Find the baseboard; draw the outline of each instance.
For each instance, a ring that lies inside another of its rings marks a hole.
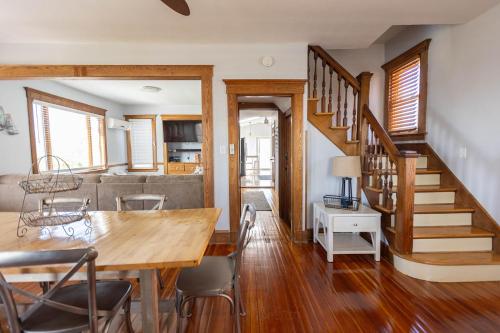
[[[231,244],[231,235],[229,231],[227,230],[215,230],[215,232],[213,233],[209,243],[212,244]]]

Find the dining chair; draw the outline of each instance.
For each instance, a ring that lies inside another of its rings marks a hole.
[[[224,297],[230,304],[231,312],[234,316],[234,323],[236,332],[240,332],[240,315],[246,315],[245,309],[241,298],[240,277],[240,270],[243,250],[248,245],[247,236],[249,229],[254,227],[256,216],[256,210],[254,205],[245,204],[243,208],[240,220],[240,228],[236,251],[226,256],[205,256],[198,267],[182,269],[176,281],[176,298],[177,322],[177,331],[180,332],[182,325],[182,319],[191,316],[191,310],[194,304],[195,299],[201,297]],[[186,315],[184,308],[190,302],[189,311]],[[234,295],[231,297],[230,292]]]
[[[103,332],[108,332],[112,321],[123,307],[125,314],[126,328],[129,333],[133,332],[130,317],[130,309],[132,286],[129,281],[96,281],[96,275],[95,260],[98,254],[93,247],[84,249],[29,252],[0,252],[0,269],[19,267],[73,264],[72,268],[44,294],[36,295],[7,282],[0,271],[0,297],[3,303],[9,326],[9,332],[16,333],[69,333],[87,331],[94,333],[98,332],[98,320],[105,320]],[[18,294],[34,301],[22,314],[18,314],[16,302],[12,294]],[[66,283],[86,264],[87,282],[66,285]]]
[[[117,211],[134,210],[130,207],[129,203],[136,202],[152,201],[157,203],[150,209],[151,211],[158,210],[162,210],[165,202],[168,198],[164,195],[156,194],[127,194],[129,195],[118,196],[116,199],[116,203]],[[161,276],[161,271],[157,268],[156,273],[160,288],[164,290],[164,283]]]

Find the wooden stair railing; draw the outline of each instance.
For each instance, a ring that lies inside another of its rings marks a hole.
[[[363,73],[368,79],[368,85],[364,84],[360,81],[360,77],[356,78],[352,75],[323,49],[319,46],[309,46],[308,51],[308,85],[309,89],[308,94],[309,100],[320,104],[315,115],[327,116],[330,117],[330,128],[334,130],[343,130],[350,133],[346,139],[351,142],[357,143],[359,139],[359,118],[360,110],[359,106],[368,103],[370,73]]]
[[[370,187],[382,190],[382,202],[380,203],[378,193],[376,196],[365,191],[371,206],[376,208],[384,214],[383,221],[385,226],[390,226],[391,214],[395,214],[395,234],[391,244],[398,253],[405,254],[411,254],[413,245],[413,223],[416,170],[417,153],[413,151],[400,151],[396,146],[388,134],[365,104],[361,113],[360,148],[363,172],[362,183],[363,189]],[[397,175],[397,202],[395,208],[393,196],[395,185],[394,176]]]

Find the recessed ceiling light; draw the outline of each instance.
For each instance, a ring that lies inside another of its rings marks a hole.
[[[156,93],[160,92],[162,89],[160,87],[154,86],[143,86],[141,90],[145,92]]]

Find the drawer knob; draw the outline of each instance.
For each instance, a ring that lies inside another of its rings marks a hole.
[[[354,226],[358,226],[357,222],[356,224],[355,222]]]

